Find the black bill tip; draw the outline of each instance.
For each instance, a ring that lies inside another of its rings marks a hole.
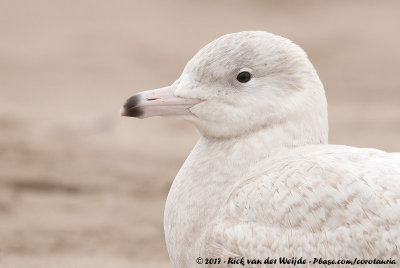
[[[144,113],[142,109],[143,108],[132,108],[128,110],[124,108],[123,108],[121,112],[121,116],[134,117],[140,117]]]
[[[136,95],[129,98],[124,105],[121,110],[121,116],[136,117],[140,117],[144,112],[142,108],[138,107],[136,107],[138,104],[140,100],[140,96]]]

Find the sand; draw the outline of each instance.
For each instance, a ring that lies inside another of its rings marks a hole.
[[[223,34],[244,30],[267,30],[290,38],[306,50],[318,71],[327,91],[330,119],[330,142],[361,147],[373,147],[388,151],[400,151],[400,71],[399,1],[228,1],[88,1],[40,1],[2,0],[0,4],[0,260],[0,267],[116,267],[170,267],[162,226],[164,203],[173,178],[198,138],[196,130],[186,122],[162,118],[143,120],[119,117],[119,110],[125,99],[139,91],[168,85],[177,78],[187,61],[204,45]]]

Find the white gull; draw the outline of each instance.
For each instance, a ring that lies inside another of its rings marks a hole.
[[[142,92],[128,99],[122,110],[122,115],[144,118],[156,115],[173,115],[192,121],[200,132],[201,137],[174,180],[166,202],[164,221],[165,237],[169,255],[174,267],[197,267],[196,259],[201,256],[205,267],[205,258],[221,258],[221,263],[209,267],[228,266],[229,258],[260,259],[286,257],[304,257],[310,266],[315,258],[330,259],[389,259],[399,261],[400,231],[400,156],[383,151],[328,144],[328,124],[326,99],[323,86],[314,68],[304,51],[288,39],[267,32],[253,31],[225,35],[205,46],[188,63],[179,79],[168,87]]]

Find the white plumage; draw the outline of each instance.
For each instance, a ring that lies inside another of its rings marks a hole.
[[[223,36],[204,47],[188,63],[179,79],[170,88],[174,101],[157,97],[157,91],[145,92],[131,98],[124,107],[124,115],[146,117],[147,108],[159,107],[149,115],[161,115],[160,110],[168,108],[168,114],[178,114],[194,123],[201,133],[201,137],[174,180],[166,203],[164,223],[166,241],[170,257],[174,267],[197,267],[196,258],[221,258],[223,262],[233,257],[256,258],[302,257],[311,261],[315,258],[333,259],[398,259],[400,242],[400,154],[392,154],[373,149],[365,149],[327,144],[328,133],[326,100],[324,90],[318,76],[303,50],[287,39],[265,32],[242,32]],[[250,81],[242,83],[237,80],[237,75],[243,71],[251,74]],[[179,112],[171,112],[171,107],[177,107]],[[229,266],[226,262],[219,266]]]

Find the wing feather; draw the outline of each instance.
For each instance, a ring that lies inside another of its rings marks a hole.
[[[344,146],[322,145],[312,145],[283,152],[256,165],[245,179],[232,192],[226,204],[225,213],[206,233],[208,252],[213,256],[217,252],[226,258],[231,257],[262,258],[270,256],[304,257],[311,259],[315,257],[331,258],[399,258],[400,236],[400,160],[396,155],[372,149],[362,149]]]

